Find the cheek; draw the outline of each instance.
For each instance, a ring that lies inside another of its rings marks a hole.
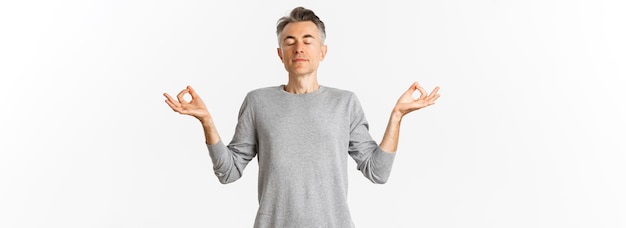
[[[282,48],[281,51],[281,55],[283,60],[288,59],[290,55],[290,50],[287,48]]]
[[[316,58],[321,58],[323,57],[323,53],[321,51],[319,47],[312,47],[310,48],[309,49],[309,53],[313,56],[318,57]]]

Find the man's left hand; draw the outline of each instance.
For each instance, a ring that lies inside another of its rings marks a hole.
[[[434,88],[432,92],[429,94],[420,86],[418,82],[414,82],[410,87],[398,100],[394,108],[394,112],[400,113],[402,117],[403,116],[413,111],[435,104],[435,101],[441,96],[437,93],[439,89],[438,86]],[[420,97],[416,99],[413,96],[413,94],[417,89],[420,93]]]

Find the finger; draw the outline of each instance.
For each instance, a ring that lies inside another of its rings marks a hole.
[[[188,103],[184,100],[184,96],[187,92],[188,93],[189,90],[187,89],[185,89],[181,91],[177,96],[179,102],[182,103]]]
[[[433,90],[429,95],[429,99],[430,99],[436,95],[438,95],[439,88],[438,86],[433,89]]]
[[[440,87],[438,86],[436,86],[431,93],[431,94],[435,94],[439,91]]]
[[[421,86],[417,85],[417,90],[419,90],[421,95],[420,96],[418,99],[425,99],[427,97],[427,93],[425,91]]]
[[[189,94],[191,95],[192,99],[195,99],[199,97],[197,93],[195,91],[191,86],[187,86],[188,91],[189,89]]]
[[[169,94],[165,93],[164,94],[164,95],[167,99],[165,101],[174,111],[179,112],[181,107],[180,108],[180,103],[174,100]]]
[[[429,103],[434,104],[435,102],[440,96],[441,95],[437,94],[436,95],[429,99],[428,100]]]
[[[174,102],[169,100],[165,100],[165,101],[172,110],[176,112],[180,112],[180,106],[175,103]]]
[[[405,94],[413,94],[416,89],[416,87],[418,84],[417,82],[413,82],[409,88],[405,91]]]
[[[169,94],[165,93],[163,94],[167,99],[167,100],[173,103],[177,103],[176,102]]]
[[[417,81],[414,81],[411,85],[409,89],[410,90],[414,91],[415,89],[416,91],[416,87],[420,85],[419,84]]]

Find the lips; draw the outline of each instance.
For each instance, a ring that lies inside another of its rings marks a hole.
[[[309,61],[307,59],[297,58],[298,59],[294,59],[291,61],[296,62],[304,62]]]

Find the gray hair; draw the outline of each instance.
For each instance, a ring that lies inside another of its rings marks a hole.
[[[312,10],[301,7],[295,7],[288,16],[281,17],[277,22],[277,28],[276,32],[278,37],[287,25],[287,24],[295,22],[299,22],[310,21],[314,23],[317,27],[320,32],[321,38],[323,44],[326,37],[325,26],[323,22],[319,18]]]

